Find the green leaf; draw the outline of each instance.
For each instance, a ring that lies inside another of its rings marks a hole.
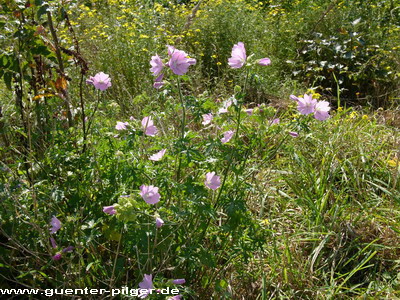
[[[90,263],[86,266],[86,272],[88,272],[92,266],[93,265],[97,262],[92,262]]]
[[[6,72],[4,75],[4,81],[6,85],[6,86],[10,91],[11,89],[12,77],[12,73],[10,72]]]
[[[40,55],[47,56],[52,53],[51,52],[47,47],[43,45],[40,45],[36,47],[31,50],[32,53],[35,54]]]
[[[8,62],[7,56],[6,55],[2,55],[0,58],[0,68],[6,67]]]
[[[189,76],[185,75],[182,75],[181,78],[183,81],[188,82],[190,80]]]
[[[45,5],[41,6],[37,12],[37,18],[40,19],[40,17],[44,14],[46,14],[49,7],[46,3]]]
[[[57,20],[60,21],[64,20],[66,16],[67,13],[66,12],[64,8],[62,7],[61,7],[57,16]]]

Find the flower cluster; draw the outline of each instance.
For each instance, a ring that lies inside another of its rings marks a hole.
[[[164,67],[169,67],[175,75],[184,75],[188,70],[189,66],[196,64],[196,59],[190,58],[186,52],[179,50],[172,46],[168,46],[168,55],[169,59],[168,62],[164,63],[160,56],[157,54],[151,57],[150,65],[151,65],[150,70],[156,78],[153,87],[157,89],[161,88],[165,83],[163,82],[164,72],[163,74]]]
[[[304,94],[304,97],[297,97],[293,95],[290,96],[290,99],[297,101],[298,106],[297,107],[299,113],[303,115],[314,114],[315,119],[322,121],[323,121],[329,118],[329,113],[330,109],[329,102],[325,101],[316,101],[318,100],[312,98],[312,95]]]
[[[163,79],[166,68],[169,68],[173,74],[180,76],[185,74],[188,70],[190,66],[195,64],[196,60],[188,56],[188,54],[171,46],[168,46],[168,61],[165,61],[157,54],[151,57],[150,66],[150,70],[155,78],[154,87],[161,88],[164,84]],[[246,54],[246,50],[243,43],[240,42],[232,48],[232,56],[229,60],[229,65],[233,68],[240,68],[247,64],[252,64]],[[161,197],[158,186],[142,184],[140,188],[139,194],[144,201],[150,205],[155,205],[160,202]],[[205,173],[205,179],[204,184],[206,188],[215,191],[221,187],[221,177],[214,172]],[[155,136],[158,131],[150,115],[142,119],[141,123],[144,134],[148,136]],[[153,279],[152,274],[144,274],[143,281],[139,283],[139,287],[150,291],[153,287]],[[227,113],[230,106],[237,105],[237,101],[234,96],[224,102],[223,107],[218,110],[217,114],[220,115]],[[224,144],[230,142],[235,135],[234,129],[223,132],[223,137],[219,140]],[[166,153],[166,148],[148,157],[152,161],[160,161]],[[155,226],[158,230],[166,223],[156,211],[154,218],[155,218]],[[212,112],[202,115],[203,120],[202,124],[207,125],[211,124],[214,118]],[[105,206],[102,210],[106,213],[112,215],[117,213],[115,206]],[[126,130],[129,126],[129,122],[117,122],[116,130]],[[260,66],[268,66],[271,62],[269,58],[264,58],[256,61]],[[174,279],[173,284],[184,284],[186,279]],[[253,113],[253,109],[246,109],[245,111],[250,117]],[[143,298],[148,297],[146,293]]]

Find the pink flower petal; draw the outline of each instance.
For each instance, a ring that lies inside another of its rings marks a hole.
[[[156,220],[156,226],[157,228],[161,228],[164,224],[164,222],[161,218],[157,217]]]
[[[91,77],[85,81],[87,82],[85,83],[91,84],[97,89],[103,91],[111,87],[111,79],[108,74],[106,74],[102,72],[98,73],[93,77]]]
[[[181,285],[186,283],[186,280],[184,279],[176,279],[171,282],[174,284],[176,284]]]
[[[206,178],[205,185],[210,189],[215,190],[219,188],[221,184],[219,176],[215,175],[215,172],[210,172],[206,174]]]
[[[51,227],[50,229],[50,233],[53,234],[57,232],[61,227],[61,223],[57,217],[53,216],[50,223]]]
[[[62,258],[62,254],[60,253],[58,253],[51,258],[56,261],[57,261],[61,259]]]
[[[315,106],[314,117],[318,120],[323,121],[329,118],[330,117],[329,113],[330,109],[329,102],[325,101],[319,101]]]
[[[55,240],[52,236],[50,239],[50,240],[52,248],[57,248],[57,245]]]
[[[196,64],[196,60],[192,58],[189,58],[187,54],[183,51],[182,50],[178,50],[174,48],[173,47],[172,51],[169,45],[168,50],[168,51],[170,55],[170,59],[168,63],[168,65],[175,75],[184,75],[188,70],[189,66]]]
[[[142,299],[147,297],[150,293],[150,292],[153,288],[152,275],[150,274],[151,275],[144,274],[144,276],[143,281],[139,283],[139,285],[140,289],[147,290],[145,294],[140,293],[139,297],[142,298]]]
[[[212,113],[207,113],[209,114],[204,114],[202,115],[203,119],[203,120],[202,124],[205,125],[206,125],[210,124],[213,119],[213,117]]]
[[[158,187],[155,187],[151,185],[149,186],[144,185],[140,186],[140,194],[145,202],[149,204],[155,204],[159,202],[160,200],[160,195],[158,192]]]
[[[240,43],[234,45],[232,49],[231,58],[228,59],[228,64],[229,64],[231,68],[241,68],[245,63],[247,58],[246,53],[246,51],[243,43],[242,42],[238,42]]]
[[[112,215],[116,214],[116,210],[114,206],[113,205],[111,206],[104,206],[103,208],[103,212],[107,214]]]
[[[234,131],[230,130],[225,132],[224,131],[224,136],[221,140],[221,142],[225,144],[226,143],[230,141],[234,134]]]
[[[123,122],[117,121],[117,123],[115,127],[115,129],[120,131],[121,130],[126,130],[127,128],[128,125],[129,127],[129,123],[127,122]]]
[[[151,116],[147,117],[144,117],[141,122],[142,123],[142,127],[144,131],[145,135],[151,136],[155,136],[156,135],[158,131],[157,127],[153,125],[153,120],[152,122]]]
[[[166,149],[162,149],[162,150],[156,153],[149,157],[150,160],[155,161],[160,161],[165,154],[166,153]]]
[[[250,117],[253,113],[253,109],[245,109],[245,111]]]
[[[268,58],[263,58],[259,60],[258,63],[259,65],[263,66],[267,66],[271,64],[271,60]]]
[[[314,113],[315,109],[315,105],[317,104],[317,100],[312,98],[312,95],[305,94],[304,97],[305,98],[298,98],[298,104],[297,108],[300,114],[304,115],[308,115],[309,114]]]
[[[164,65],[160,57],[156,54],[156,55],[151,57],[150,65],[152,66],[150,69],[154,76],[158,76],[161,72],[164,66]]]

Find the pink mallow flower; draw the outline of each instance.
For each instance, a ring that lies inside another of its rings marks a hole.
[[[144,276],[143,281],[139,283],[139,285],[140,289],[144,290],[148,290],[143,293],[141,292],[139,296],[140,299],[146,298],[150,293],[153,288],[152,275],[150,274],[151,275],[144,274]]]
[[[178,50],[171,46],[168,46],[168,54],[170,55],[170,59],[168,63],[168,65],[175,75],[184,75],[188,70],[189,66],[196,64],[196,59],[190,58],[189,57],[187,53],[181,50]]]
[[[209,114],[204,114],[202,115],[203,119],[203,120],[202,124],[205,125],[206,125],[210,124],[213,119],[213,117],[212,113],[207,113]]]
[[[94,76],[88,77],[90,78],[86,80],[86,83],[91,84],[97,89],[103,91],[111,87],[111,79],[108,74],[106,74],[102,72],[99,73],[98,73],[93,77]]]
[[[232,100],[228,100],[224,103],[223,107],[219,109],[218,114],[228,113],[226,112],[228,112],[228,108],[232,105],[233,101]]]
[[[160,74],[155,80],[154,84],[153,85],[154,88],[159,89],[164,86],[165,82],[162,81],[164,76],[164,74]]]
[[[279,118],[275,118],[277,119],[272,120],[271,124],[279,124],[280,123],[280,119]]]
[[[289,132],[289,136],[290,135],[293,137],[297,137],[300,135],[296,132]]]
[[[304,98],[298,98],[297,103],[298,101],[298,105],[297,108],[300,114],[304,115],[308,115],[309,114],[314,113],[315,109],[315,105],[317,104],[317,100],[312,98],[312,95],[304,94]]]
[[[73,246],[69,246],[65,248],[61,251],[64,253],[68,253],[73,251],[74,249],[74,247]]]
[[[104,206],[103,208],[103,212],[107,214],[112,215],[116,214],[116,210],[114,206],[113,205],[111,206]]]
[[[117,123],[115,127],[116,130],[126,130],[128,125],[130,124],[127,122],[123,122],[117,121]]]
[[[164,222],[161,218],[157,217],[156,220],[156,226],[157,228],[161,228],[164,224]]]
[[[57,248],[57,244],[54,238],[52,237],[51,236],[50,241],[52,248]]]
[[[53,260],[57,261],[61,259],[62,258],[62,254],[60,253],[58,253],[53,256],[52,257]]]
[[[330,109],[329,102],[325,101],[319,101],[315,106],[314,117],[318,120],[323,121],[329,118],[329,113]]]
[[[144,130],[145,135],[151,136],[155,136],[157,134],[158,130],[156,126],[154,126],[154,124],[152,120],[151,116],[147,117],[144,117],[141,122],[143,130]]]
[[[205,183],[206,187],[210,189],[215,190],[219,188],[221,184],[219,176],[215,175],[215,172],[210,172],[206,174],[206,178]]]
[[[162,149],[162,150],[156,153],[149,157],[150,160],[155,161],[160,161],[162,159],[166,152],[166,149]]]
[[[258,59],[258,64],[262,66],[267,66],[271,64],[271,60],[268,58],[263,58],[259,60]]]
[[[221,140],[222,143],[224,144],[230,141],[234,134],[234,131],[230,130],[225,132],[224,131],[224,136]]]
[[[174,284],[176,284],[181,285],[186,283],[186,280],[184,279],[176,279],[171,282]]]
[[[163,69],[164,65],[160,57],[156,54],[156,55],[151,57],[150,65],[152,66],[150,69],[150,70],[153,74],[153,76],[159,76]]]
[[[51,227],[50,229],[50,233],[53,234],[57,232],[61,227],[61,223],[57,217],[53,216],[50,222]]]
[[[140,194],[146,203],[150,204],[154,204],[158,203],[160,198],[160,194],[158,192],[158,187],[155,187],[151,185],[149,186],[144,185],[140,186]]]
[[[167,44],[168,52],[168,56],[169,54],[170,58],[176,49],[174,46],[168,45]]]
[[[253,113],[253,109],[245,109],[245,111],[250,117]]]
[[[231,56],[232,57],[228,59],[228,63],[231,68],[241,68],[245,63],[247,58],[246,54],[246,50],[244,46],[244,43],[240,42],[239,43],[234,45],[232,49]]]

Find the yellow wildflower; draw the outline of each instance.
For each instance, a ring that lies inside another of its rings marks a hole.
[[[358,113],[354,111],[350,113],[352,114],[349,115],[349,118],[354,119],[358,116]]]
[[[270,223],[268,219],[265,219],[261,221],[261,224],[264,225],[269,225]]]
[[[394,168],[395,167],[398,165],[398,160],[395,156],[394,159],[388,160],[387,163],[389,166]]]

